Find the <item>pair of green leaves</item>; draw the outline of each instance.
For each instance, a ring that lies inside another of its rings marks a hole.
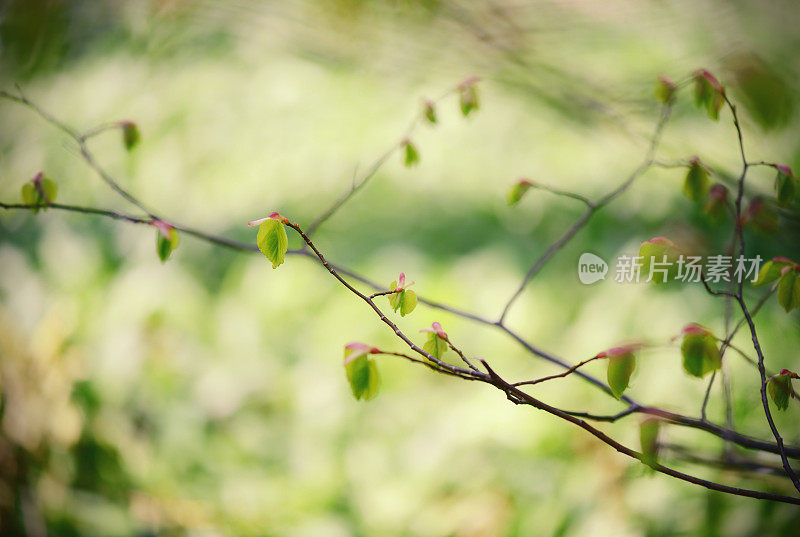
[[[44,176],[43,172],[39,172],[28,182],[23,185],[21,189],[21,195],[23,202],[28,205],[32,205],[31,210],[34,214],[38,212],[40,208],[45,208],[55,201],[58,191],[56,183],[48,177]]]
[[[656,237],[642,243],[639,252],[642,261],[641,274],[646,275],[653,283],[658,284],[663,283],[669,279],[674,279],[677,275],[680,265],[676,262],[680,259],[681,252],[677,245],[668,239],[663,237]]]
[[[772,282],[778,279],[777,294],[778,301],[787,313],[800,306],[800,265],[789,259],[784,257],[776,257],[764,264],[754,284],[756,286],[764,285]]]
[[[797,192],[797,179],[794,175],[790,167],[782,164],[776,164],[775,166],[777,173],[775,181],[775,185],[777,202],[780,207],[786,207],[794,200]]]
[[[441,324],[438,322],[433,322],[430,328],[423,329],[419,332],[428,332],[427,340],[421,349],[437,359],[441,359],[448,350],[448,336],[443,330]]]
[[[800,378],[797,374],[784,368],[780,373],[771,377],[767,380],[767,389],[769,395],[778,410],[784,411],[788,408],[789,399],[792,397],[798,398],[797,394],[795,393],[791,384],[791,379],[795,379]]]
[[[156,248],[157,254],[162,263],[166,261],[170,256],[173,250],[177,248],[179,244],[179,236],[177,230],[171,225],[159,220],[153,220],[150,224],[157,228],[156,243]]]
[[[708,329],[697,324],[693,323],[686,326],[682,331],[683,337],[681,348],[684,370],[690,375],[700,378],[711,372],[721,368],[721,356],[717,339]]]
[[[283,263],[285,259],[285,255],[288,249],[288,239],[284,225],[288,223],[288,219],[276,212],[273,212],[267,217],[248,222],[248,226],[258,226],[257,241],[257,245],[259,249],[272,264],[272,268],[275,269]]]
[[[380,386],[380,377],[375,360],[370,357],[371,354],[380,354],[379,349],[359,342],[354,342],[345,346],[344,355],[344,364],[347,377],[352,393],[356,400],[370,400],[378,394]]]
[[[709,172],[706,167],[702,164],[698,157],[695,156],[690,160],[689,169],[685,178],[683,186],[683,192],[690,200],[699,202],[704,200],[709,192]]]
[[[639,347],[639,345],[628,345],[614,348],[597,354],[598,357],[607,359],[607,381],[612,393],[616,399],[620,399],[622,395],[629,385],[630,378],[635,369],[636,363],[636,358],[634,353]]]
[[[714,120],[718,120],[719,116],[719,112],[725,100],[725,91],[723,87],[715,77],[708,71],[704,69],[700,69],[694,73],[693,77],[694,85],[694,99],[696,106],[705,109],[709,117]]]
[[[415,308],[418,302],[417,297],[414,291],[407,289],[415,282],[406,282],[405,274],[401,273],[396,281],[391,282],[388,290],[395,291],[387,296],[392,309],[396,312],[399,310],[400,315],[403,316],[410,314]]]

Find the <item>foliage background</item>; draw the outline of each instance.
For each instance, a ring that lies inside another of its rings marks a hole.
[[[795,2],[392,1],[324,0],[205,2],[11,0],[0,5],[0,79],[7,90],[19,82],[29,96],[79,130],[115,119],[134,119],[143,131],[143,144],[128,156],[113,133],[91,143],[104,164],[145,202],[174,219],[248,241],[255,236],[243,223],[274,209],[306,224],[400,135],[424,96],[435,96],[469,74],[481,75],[482,110],[465,122],[453,100],[442,105],[440,126],[417,131],[422,163],[409,171],[398,156],[318,234],[317,243],[329,257],[386,284],[402,270],[417,282],[417,293],[490,315],[498,313],[532,260],[582,209],[573,202],[536,192],[513,210],[504,204],[508,185],[522,176],[596,196],[619,182],[639,164],[658,111],[651,92],[656,73],[678,78],[700,66],[713,70],[744,108],[748,155],[800,166],[800,140],[797,129],[798,9]],[[494,391],[382,358],[383,393],[369,404],[352,401],[341,365],[342,345],[352,340],[395,346],[389,332],[315,264],[296,257],[274,272],[262,257],[225,251],[185,237],[168,264],[156,260],[153,230],[51,211],[42,215],[0,214],[0,387],[3,397],[0,499],[0,529],[10,536],[44,523],[52,535],[459,535],[792,535],[800,523],[798,509],[716,494],[645,471],[569,425],[512,404]],[[609,260],[657,234],[716,253],[730,233],[707,223],[697,207],[680,196],[680,170],[650,170],[623,198],[604,211],[533,281],[510,315],[510,325],[548,350],[575,362],[626,339],[667,340],[691,320],[722,332],[722,304],[694,286],[661,290],[643,285],[579,285],[574,268],[580,253],[589,250]],[[0,107],[0,200],[17,200],[20,185],[42,168],[58,181],[61,201],[128,209],[92,175],[62,136],[18,106],[5,102]],[[659,153],[665,161],[696,155],[734,175],[739,165],[734,131],[726,114],[717,125],[695,110],[684,93]],[[399,323],[411,333],[437,319],[469,354],[485,357],[510,376],[529,377],[555,372],[497,332],[421,307]],[[697,414],[706,383],[683,376],[675,345],[646,352],[630,392],[639,399],[690,414]],[[757,317],[769,366],[798,368],[798,320],[773,302]],[[753,369],[730,354],[737,428],[768,438],[758,399],[758,378]],[[614,401],[574,378],[536,389],[545,400],[572,409],[617,410]],[[797,255],[797,217],[790,214],[775,237],[749,236],[753,254]],[[786,493],[785,483],[685,465],[698,474]],[[719,441],[672,427],[668,438],[716,454]],[[777,419],[789,442],[800,443],[795,406]],[[606,427],[630,445],[638,441],[635,420]],[[749,183],[769,194],[773,175],[754,168]],[[709,408],[713,419],[724,420],[719,383]]]

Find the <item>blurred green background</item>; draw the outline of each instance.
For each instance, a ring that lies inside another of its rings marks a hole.
[[[422,163],[408,170],[396,154],[364,190],[318,232],[315,242],[330,259],[386,284],[404,270],[419,294],[494,318],[532,261],[583,209],[574,201],[535,191],[514,209],[504,203],[508,187],[521,176],[597,197],[621,182],[642,160],[659,111],[652,89],[658,73],[679,79],[700,66],[714,72],[742,107],[748,157],[800,166],[797,102],[800,70],[800,11],[795,1],[473,1],[459,0],[126,1],[6,0],[0,4],[0,87],[11,92],[18,83],[29,97],[79,131],[116,119],[136,120],[143,143],[128,155],[114,131],[90,141],[101,163],[146,204],[175,220],[251,242],[256,235],[243,224],[276,209],[305,226],[400,136],[424,97],[436,97],[468,75],[480,75],[481,110],[465,120],[452,97],[439,107],[440,124],[414,132]],[[185,237],[166,265],[157,261],[153,229],[51,210],[41,214],[0,212],[0,531],[3,535],[348,536],[798,535],[798,508],[724,496],[660,475],[656,476],[565,422],[507,401],[497,390],[440,376],[391,358],[379,358],[384,389],[373,402],[354,402],[341,365],[343,344],[355,340],[401,350],[374,314],[310,260],[293,256],[275,272],[261,256],[228,251]],[[680,192],[684,171],[653,168],[584,230],[532,282],[509,316],[509,325],[532,341],[573,363],[623,341],[641,339],[665,344],[643,353],[630,393],[642,402],[697,416],[706,383],[682,374],[678,348],[666,342],[691,320],[723,333],[723,303],[694,285],[662,289],[607,280],[585,287],[576,279],[577,256],[588,250],[610,260],[658,234],[717,253],[730,237],[730,222],[715,227]],[[0,200],[19,201],[19,187],[41,169],[59,182],[59,201],[131,211],[87,168],[68,139],[22,107],[4,100],[0,104]],[[733,177],[739,171],[738,148],[728,112],[714,124],[682,92],[658,154],[663,161],[698,156]],[[495,330],[422,306],[398,323],[410,335],[437,319],[469,355],[484,357],[509,378],[528,378],[558,372]],[[800,368],[798,320],[771,301],[756,318],[770,369]],[[758,373],[733,353],[725,361],[734,392],[735,427],[762,438],[770,438],[760,405]],[[570,409],[616,412],[623,407],[575,377],[536,388],[543,400]],[[797,256],[800,245],[796,207],[784,212],[777,234],[748,236],[749,254]],[[788,481],[703,467],[666,454],[666,461],[690,473],[740,486],[793,494]],[[701,433],[670,426],[665,439],[716,457],[723,442]],[[632,447],[639,446],[636,417],[602,427]],[[775,418],[787,441],[800,444],[797,405]],[[771,196],[773,174],[754,168],[749,177],[751,191]],[[708,416],[725,422],[720,382],[713,389]],[[603,377],[603,364],[590,364],[586,371]],[[746,349],[749,339],[743,330],[735,342]]]

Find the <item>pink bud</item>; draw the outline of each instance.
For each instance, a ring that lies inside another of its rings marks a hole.
[[[681,330],[684,335],[707,335],[711,333],[708,329],[698,324],[694,323],[690,323]]]
[[[794,177],[793,173],[790,167],[784,164],[774,164],[775,168],[785,175],[786,175],[790,177]]]

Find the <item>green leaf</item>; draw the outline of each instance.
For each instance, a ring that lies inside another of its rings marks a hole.
[[[400,305],[400,315],[403,316],[407,315],[413,312],[416,307],[418,301],[415,292],[412,290],[408,289],[401,292]]]
[[[131,150],[140,142],[140,133],[136,124],[132,122],[127,121],[121,123],[123,138],[123,143],[127,151]]]
[[[651,276],[652,270],[652,282],[656,284],[664,283],[669,279],[675,279],[679,268],[678,261],[681,253],[677,246],[671,241],[663,237],[656,237],[642,243],[639,253],[642,259],[641,275],[647,278]]]
[[[477,89],[474,84],[461,88],[459,94],[460,108],[463,116],[466,117],[472,112],[478,109],[478,98]]]
[[[346,373],[352,392],[356,400],[369,400],[375,397],[378,393],[380,386],[380,378],[376,364],[373,359],[368,357],[368,354],[373,353],[378,350],[365,345],[353,343],[346,346],[344,353],[344,361]]]
[[[35,186],[30,182],[26,182],[21,189],[21,195],[23,202],[28,205],[36,205],[36,207],[32,207],[31,210],[33,213],[37,213],[39,209],[39,195],[37,191]]]
[[[777,202],[780,207],[786,207],[792,202],[795,196],[796,190],[795,180],[791,176],[784,173],[780,170],[778,170],[775,183]]]
[[[753,285],[758,286],[764,285],[778,279],[781,274],[782,266],[772,261],[767,261],[761,268],[757,278]]]
[[[635,357],[633,352],[627,351],[627,352],[608,354],[607,381],[615,398],[619,399],[628,386],[630,378],[635,368]]]
[[[257,244],[260,250],[272,264],[274,270],[284,262],[285,254],[288,248],[288,238],[283,223],[272,219],[265,219],[259,226],[257,237]]]
[[[427,341],[423,346],[424,351],[438,359],[441,359],[448,350],[447,342],[436,334],[437,333],[433,333],[429,333]]]
[[[433,101],[427,100],[424,104],[424,116],[430,124],[437,124],[437,117],[436,113],[435,104]]]
[[[767,388],[770,397],[778,410],[787,410],[791,391],[790,380],[789,375],[781,375],[779,374],[769,379]]]
[[[405,140],[403,144],[405,150],[405,154],[404,161],[406,167],[411,167],[419,163],[420,159],[419,153],[416,147],[410,140]]]
[[[681,351],[683,359],[683,368],[689,374],[696,377],[701,378],[708,373],[721,367],[721,358],[717,340],[708,330],[695,324],[686,327],[683,331],[684,335],[681,347]]]
[[[45,197],[44,202],[48,204],[55,202],[57,196],[58,190],[56,183],[51,179],[47,177],[42,177],[40,183],[40,187]]]
[[[797,284],[797,272],[793,269],[788,271],[780,278],[777,289],[777,293],[778,301],[787,313],[800,305],[800,293],[796,291],[800,288]]]
[[[718,223],[722,221],[727,214],[728,202],[728,190],[724,185],[717,183],[710,187],[707,200],[704,206],[704,211],[709,217],[712,223]]]
[[[177,230],[173,227],[165,225],[163,228],[169,237],[165,237],[160,227],[157,231],[157,239],[156,248],[159,259],[164,262],[168,259],[174,249],[176,249],[179,243],[179,236]]]
[[[533,185],[531,182],[525,179],[520,179],[517,183],[513,185],[507,196],[508,205],[513,205],[519,202],[525,194]]]
[[[707,113],[711,119],[718,120],[720,110],[724,102],[724,89],[714,76],[704,68],[695,72],[694,77],[695,90],[694,93],[694,99],[696,106],[705,108]]]
[[[649,466],[653,466],[657,464],[658,452],[658,438],[660,426],[660,420],[655,418],[645,418],[640,424],[640,442],[642,454],[641,461]]]
[[[683,187],[683,192],[689,200],[698,201],[702,201],[708,193],[709,187],[709,173],[699,160],[695,158],[691,161],[688,172],[685,179]]]
[[[666,76],[660,75],[656,84],[655,93],[657,100],[663,104],[667,104],[673,100],[677,86],[668,78]]]

